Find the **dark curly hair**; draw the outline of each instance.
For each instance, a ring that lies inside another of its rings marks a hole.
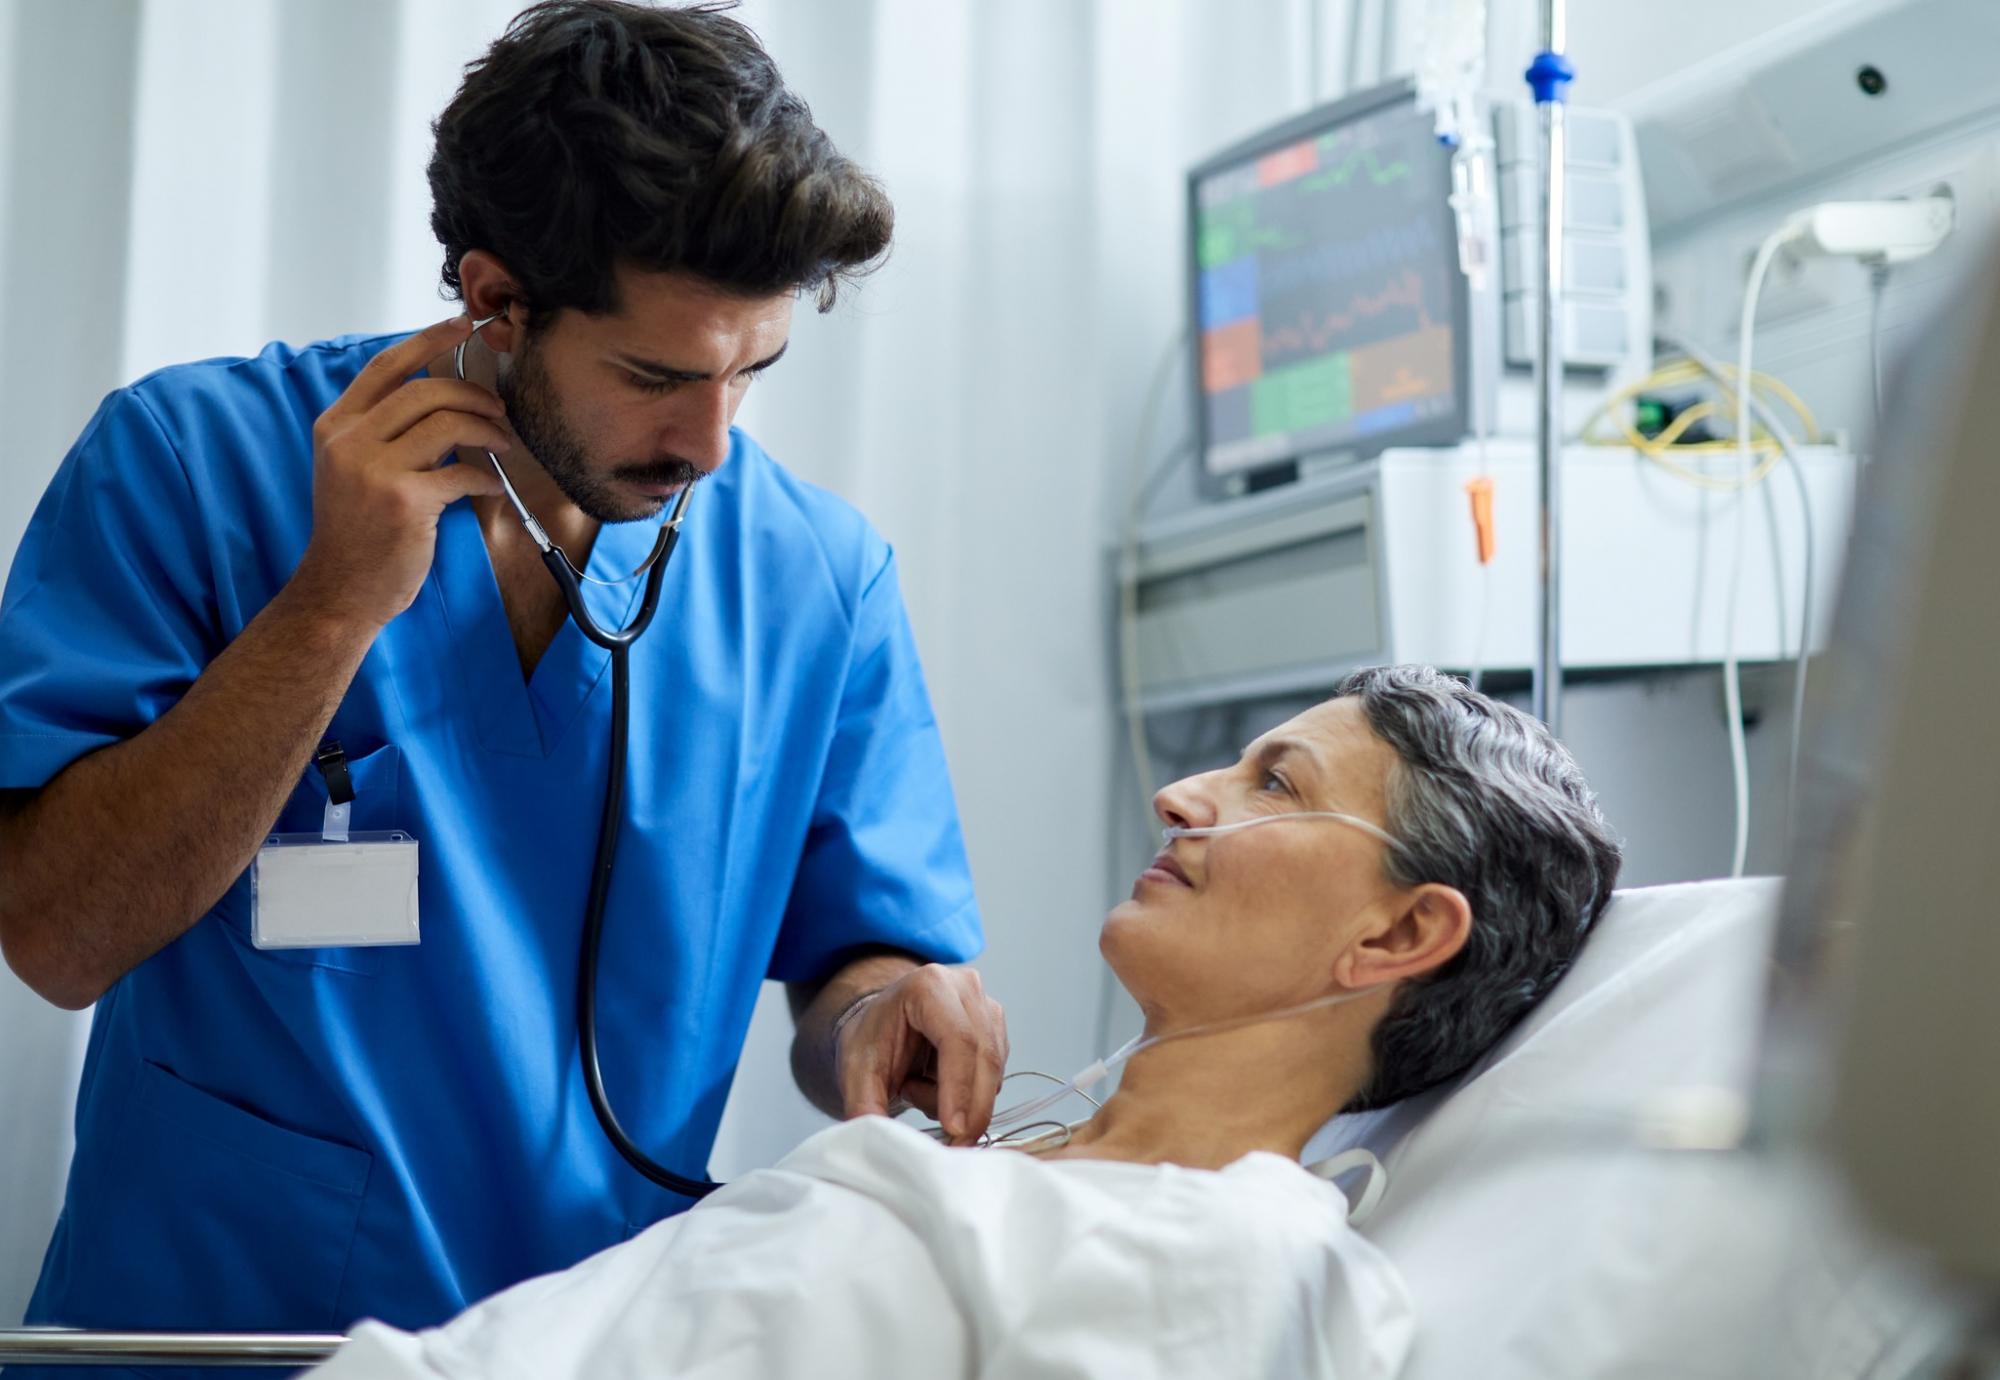
[[[870,270],[888,249],[894,209],[881,186],[835,149],[749,29],[724,13],[735,1],[669,8],[606,0],[546,0],[519,13],[489,50],[468,66],[458,92],[434,124],[435,150],[427,170],[433,198],[432,227],[444,249],[444,295],[461,296],[458,264],[472,248],[496,254],[521,286],[531,329],[566,307],[596,315],[619,310],[614,271],[622,264],[649,271],[683,270],[725,290],[755,297],[794,289],[814,293],[821,311],[831,308],[838,283]]]
[[[1427,666],[1366,668],[1345,678],[1334,695],[1356,698],[1374,734],[1394,749],[1399,760],[1389,780],[1386,823],[1400,844],[1385,854],[1385,870],[1399,886],[1438,882],[1458,889],[1472,906],[1472,927],[1463,949],[1442,967],[1400,989],[1372,1038],[1372,1079],[1348,1110],[1383,1107],[1464,1074],[1534,1008],[1569,968],[1612,895],[1623,852],[1574,759],[1540,722]]]

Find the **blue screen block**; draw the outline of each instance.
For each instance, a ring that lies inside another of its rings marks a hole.
[[[1255,316],[1258,310],[1258,263],[1254,254],[1200,272],[1198,311],[1201,328],[1206,330]]]

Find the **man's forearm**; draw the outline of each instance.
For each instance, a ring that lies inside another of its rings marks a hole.
[[[0,946],[13,969],[45,998],[69,1008],[87,1005],[126,972],[192,927],[248,866],[309,759],[379,629],[324,614],[318,600],[295,582],[281,591],[205,671],[176,706],[136,736],[77,760],[0,822]]]
[[[852,1017],[860,1002],[922,965],[905,953],[879,952],[856,958],[819,984],[792,984],[788,990],[795,1023],[795,1035],[791,1051],[792,1070],[798,1087],[817,1108],[833,1117],[845,1116],[845,1102],[840,1085],[836,1056],[836,1038],[845,1018]]]

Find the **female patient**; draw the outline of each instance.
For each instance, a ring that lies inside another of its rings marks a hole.
[[[1100,1111],[1079,1125],[1004,1148],[953,1150],[902,1124],[869,1117],[819,1133],[774,1168],[750,1174],[683,1214],[566,1272],[525,1283],[420,1337],[365,1323],[325,1376],[622,1375],[780,1376],[1387,1376],[1402,1366],[1414,1310],[1391,1264],[1347,1226],[1345,1197],[1297,1163],[1306,1141],[1334,1112],[1394,1102],[1462,1074],[1536,1004],[1569,965],[1614,886],[1620,852],[1574,763],[1536,722],[1424,667],[1360,671],[1329,700],[1252,743],[1237,765],[1173,784],[1155,799],[1170,840],[1103,925],[1100,950],[1143,1012],[1149,1037]]]

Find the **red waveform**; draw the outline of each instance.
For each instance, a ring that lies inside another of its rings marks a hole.
[[[1429,379],[1416,375],[1406,366],[1399,365],[1396,373],[1381,389],[1382,402],[1391,403],[1412,398],[1428,396],[1437,390],[1437,386]]]
[[[1421,327],[1431,324],[1423,310],[1423,284],[1420,276],[1414,269],[1406,269],[1400,277],[1390,283],[1379,293],[1354,299],[1342,310],[1317,319],[1305,315],[1298,323],[1267,331],[1263,337],[1263,351],[1266,357],[1276,352],[1308,348],[1315,353],[1324,352],[1333,339],[1362,320],[1377,316],[1395,307],[1409,307],[1418,309]]]

